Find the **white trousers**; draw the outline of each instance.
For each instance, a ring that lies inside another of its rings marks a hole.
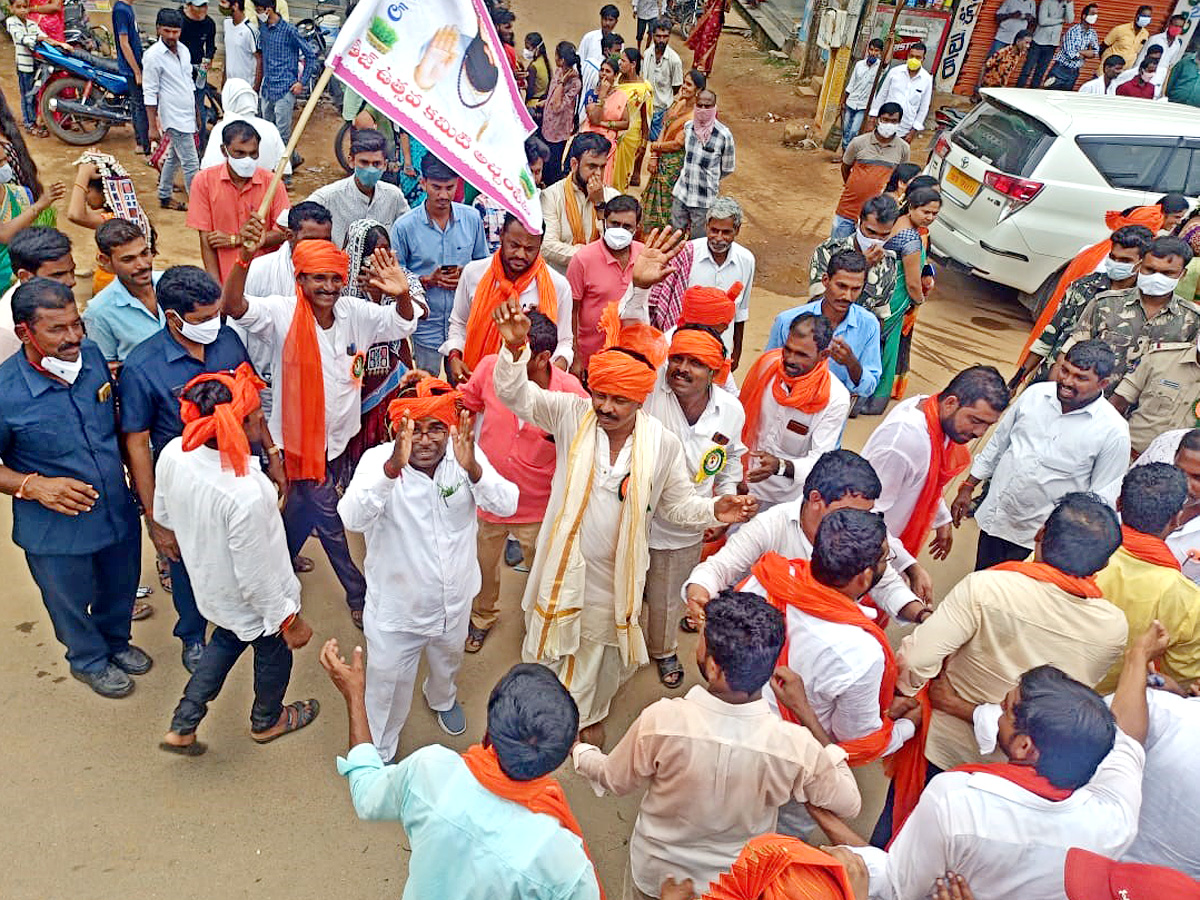
[[[433,636],[406,632],[382,631],[376,628],[370,606],[364,611],[363,624],[367,647],[366,670],[366,708],[372,739],[382,759],[387,763],[396,755],[400,733],[410,711],[421,654],[425,653],[429,672],[422,689],[427,703],[433,711],[447,711],[455,705],[457,691],[455,680],[461,665],[470,617],[470,606],[466,605],[459,619],[442,634]]]

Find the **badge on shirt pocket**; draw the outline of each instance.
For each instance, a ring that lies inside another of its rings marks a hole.
[[[357,382],[361,382],[364,376],[366,365],[366,358],[364,352],[357,352],[352,356],[350,370],[351,379]]]
[[[97,403],[107,403],[110,399],[112,395],[112,389],[111,382],[105,381],[97,392]]]
[[[809,432],[809,426],[795,420],[789,420],[786,426],[787,431],[803,436],[806,436]]]

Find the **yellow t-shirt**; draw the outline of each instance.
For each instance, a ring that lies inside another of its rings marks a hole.
[[[1126,23],[1113,28],[1104,39],[1104,44],[1110,48],[1101,56],[1101,63],[1110,56],[1116,54],[1121,56],[1125,61],[1125,69],[1130,69],[1136,60],[1142,46],[1149,39],[1149,32],[1146,28],[1138,29],[1131,23]]]

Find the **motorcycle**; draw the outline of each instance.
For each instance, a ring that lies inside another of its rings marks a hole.
[[[38,97],[42,119],[55,137],[71,145],[82,146],[94,144],[103,139],[113,125],[131,124],[132,116],[129,79],[121,73],[115,60],[93,54],[81,49],[67,50],[39,41],[32,50],[37,67],[33,90]]]
[[[305,18],[296,23],[296,28],[301,37],[316,50],[319,61],[318,70],[322,68],[330,46],[334,43],[342,25],[342,14],[340,0],[318,0],[314,10],[313,18]],[[326,93],[335,106],[340,109],[343,96],[343,89],[338,79],[331,79],[326,89]]]

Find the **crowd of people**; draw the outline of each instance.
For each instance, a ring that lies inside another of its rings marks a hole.
[[[0,300],[0,490],[13,498],[13,531],[74,677],[105,698],[127,697],[155,662],[132,641],[132,620],[148,613],[140,586],[144,526],[173,601],[186,685],[158,747],[184,757],[206,752],[198,730],[240,655],[254,654],[251,739],[264,744],[309,726],[321,712],[316,698],[288,698],[294,653],[308,644],[305,541],[318,537],[366,650],[324,641],[319,660],[346,701],[350,741],[338,764],[360,817],[401,821],[412,841],[405,897],[604,897],[589,851],[586,809],[577,817],[552,773],[568,760],[600,798],[642,792],[620,891],[625,898],[782,898],[990,900],[1200,897],[1200,859],[1192,839],[1200,797],[1190,758],[1200,736],[1200,308],[1194,302],[1200,220],[1177,194],[1107,217],[1108,236],[1070,263],[1008,379],[992,366],[970,365],[933,394],[908,396],[909,355],[919,308],[937,289],[927,244],[942,194],[908,159],[931,93],[918,44],[848,127],[832,235],[814,250],[804,302],[779,314],[757,360],[744,343],[757,260],[739,239],[746,215],[720,184],[735,168],[734,138],[709,86],[723,2],[713,1],[685,72],[659,3],[636,2],[637,38],[625,47],[613,5],[578,45],[528,33],[523,61],[507,54],[540,127],[525,147],[545,215],[542,234],[467,191],[455,171],[352,98],[351,174],[300,199],[271,188],[267,164],[284,158],[303,57],[277,0],[258,0],[253,64],[226,75],[229,102],[199,163],[193,58],[206,70],[216,51],[203,2],[158,13],[158,42],[135,61],[149,116],[146,130],[181,167],[201,264],[155,269],[155,234],[120,161],[92,151],[79,162],[67,216],[95,233],[97,290],[81,312],[73,294],[77,252],[52,219],[64,186],[44,188],[2,95],[0,120],[11,212],[0,225],[10,287]],[[523,621],[520,661],[492,689],[480,742],[461,754],[439,744],[401,751],[423,658],[423,701],[448,736],[471,729],[457,687],[466,654],[481,653],[501,616]],[[854,770],[881,760],[891,786],[872,835],[846,825],[863,810]],[[978,524],[974,573],[935,590],[934,573],[968,517]],[[628,679],[653,662],[664,697],[633,711]],[[849,417],[883,415],[859,453],[840,446]],[[701,684],[685,690],[679,631],[694,634]],[[527,574],[520,611],[499,603],[505,566]],[[1031,59],[1058,82],[1070,61],[1034,49]],[[163,165],[159,209],[174,210],[175,165]],[[615,703],[638,715],[621,737],[606,730]],[[1033,2],[1005,0],[1002,25],[1035,15]],[[496,5],[495,28],[511,49],[515,14]],[[225,63],[247,10],[232,0]],[[1106,51],[1137,38],[1113,30]],[[360,566],[346,532],[366,542]]]

